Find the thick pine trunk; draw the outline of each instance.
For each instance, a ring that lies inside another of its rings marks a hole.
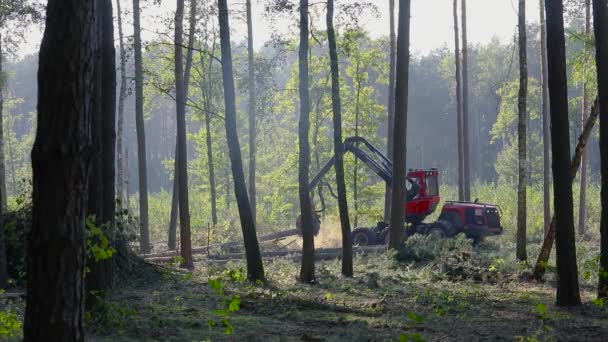
[[[520,73],[518,101],[518,180],[517,221],[516,256],[517,260],[522,261],[527,260],[527,221],[526,197],[527,175],[527,102],[527,89],[528,81],[527,58],[526,27],[525,0],[519,0],[518,30],[519,42],[519,65]]]
[[[120,0],[116,0],[116,8],[118,25],[119,37],[120,67],[120,76],[121,74],[120,85],[118,107],[116,146],[116,162],[117,166],[116,183],[117,183],[116,190],[119,203],[121,208],[125,208],[124,182],[123,147],[124,106],[127,95],[126,59],[126,53],[124,43],[124,38],[122,22],[122,13]]]
[[[463,104],[462,105],[463,110],[462,119],[462,123],[463,173],[463,195],[465,201],[470,201],[470,164],[469,129],[469,97],[468,52],[467,27],[466,0],[462,0],[462,7],[461,11],[462,19],[462,97]]]
[[[300,7],[299,11],[300,17],[299,74],[299,89],[300,107],[299,130],[299,167],[298,171],[299,189],[299,197],[301,213],[303,242],[302,261],[300,273],[300,281],[308,284],[316,282],[315,273],[314,246],[313,223],[313,212],[310,194],[308,189],[309,179],[310,153],[309,139],[310,119],[309,70],[308,57],[309,41],[308,0],[300,0]]]
[[[327,15],[326,19],[327,23],[329,51],[330,56],[332,87],[332,107],[333,115],[335,166],[339,210],[342,235],[342,275],[349,277],[353,277],[353,259],[351,230],[349,218],[343,160],[344,150],[342,138],[342,121],[340,91],[339,76],[339,70],[336,38],[333,21],[334,11],[334,0],[328,0],[327,7]]]
[[[605,273],[608,269],[608,63],[608,0],[593,0],[593,6],[594,28],[596,43],[596,59],[598,82],[598,92],[600,112],[600,144],[601,166],[601,218],[600,229],[601,235],[600,268],[600,274],[598,288],[598,298],[608,298],[608,278]]]
[[[572,181],[575,179],[581,164],[583,151],[599,115],[599,101],[596,99],[583,129],[583,131],[579,137],[574,156],[573,155],[569,170]],[[541,280],[544,275],[551,252],[555,238],[555,216],[553,216],[548,226],[542,246],[537,259],[533,273],[535,279]]]
[[[139,187],[140,239],[140,251],[145,254],[150,252],[151,246],[150,242],[148,218],[148,198],[146,152],[146,145],[144,115],[143,102],[144,102],[143,87],[143,70],[142,51],[141,36],[140,13],[139,0],[133,0],[134,49],[135,79],[135,112],[137,139]]]
[[[387,141],[387,156],[392,156],[393,150],[393,126],[395,110],[395,72],[396,64],[395,19],[395,0],[389,0],[390,31],[389,36],[389,68],[390,66],[389,75],[388,100]],[[384,218],[384,222],[388,222],[390,218],[391,185],[386,184],[385,189]]]
[[[194,268],[191,247],[191,241],[188,186],[187,163],[186,122],[185,117],[187,94],[183,66],[183,24],[184,0],[177,0],[175,19],[175,70],[176,92],[177,135],[177,161],[179,210],[180,224],[180,245],[181,267],[188,268]],[[195,1],[191,1],[191,10],[195,10]]]
[[[255,224],[257,207],[256,194],[256,112],[256,101],[255,77],[254,70],[254,54],[253,41],[251,0],[246,0],[247,23],[248,35],[248,87],[249,97],[248,101],[249,137],[249,168],[248,172],[249,196],[253,218]]]
[[[93,146],[91,135],[91,121],[96,112],[96,55],[97,43],[95,2],[74,0],[49,0],[47,7],[46,28],[39,55],[38,88],[38,118],[36,138],[32,152],[33,182],[33,210],[32,225],[27,244],[28,265],[27,298],[24,328],[24,341],[30,341],[56,340],[61,341],[83,341],[85,241],[85,218],[87,206],[88,184]]]
[[[406,197],[406,156],[407,150],[406,141],[407,125],[408,85],[410,49],[410,13],[411,5],[410,0],[401,0],[399,3],[399,11],[397,45],[396,85],[395,90],[395,115],[393,137],[394,141],[393,162],[393,174],[391,208],[391,215],[389,237],[389,248],[395,250],[399,248],[402,241],[405,220],[404,201]]]
[[[225,121],[231,168],[234,181],[234,187],[240,219],[247,259],[247,267],[248,279],[253,282],[260,281],[264,281],[264,271],[257,237],[255,224],[247,192],[237,128],[236,117],[235,91],[230,40],[230,30],[227,1],[225,0],[218,0],[222,69],[224,91],[225,109]]]
[[[581,166],[580,186],[579,199],[579,218],[578,227],[580,236],[584,236],[586,233],[586,225],[585,227],[586,216],[587,169],[588,163],[587,151],[586,148],[583,152]],[[582,125],[586,123],[589,104],[589,90],[587,82],[583,82],[582,112],[581,114],[582,118]],[[588,35],[591,33],[591,7],[590,0],[585,0],[585,34]],[[585,44],[585,50],[589,49],[588,44]]]
[[[550,171],[551,166],[550,159],[551,140],[550,133],[550,106],[548,84],[546,47],[547,43],[546,38],[546,28],[545,15],[544,0],[539,0],[540,16],[540,33],[541,39],[540,43],[542,90],[542,120],[543,124],[542,128],[543,132],[543,196],[544,230],[546,235],[549,228],[551,219],[550,200],[551,176]]]
[[[547,29],[547,44],[549,85],[551,108],[552,163],[553,175],[554,203],[556,222],[556,229],[555,233],[557,268],[557,298],[556,302],[558,306],[572,306],[581,304],[579,291],[577,261],[576,257],[574,219],[573,213],[572,178],[570,172],[570,146],[568,108],[568,102],[565,43],[563,17],[563,5],[561,0],[554,0],[546,3]]]
[[[462,95],[463,97],[462,88],[462,75],[460,53],[458,14],[458,1],[454,0],[453,3],[454,31],[455,52],[456,90],[457,118],[457,138],[458,160],[458,201],[464,201],[464,159],[463,152],[464,154],[463,143],[463,108]]]

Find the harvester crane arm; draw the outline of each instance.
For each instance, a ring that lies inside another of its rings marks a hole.
[[[392,161],[388,158],[367,140],[361,137],[349,137],[344,142],[344,153],[349,152],[353,153],[355,157],[359,159],[390,186],[393,180],[392,169],[393,165]],[[323,167],[312,180],[308,187],[311,192],[335,164],[335,156],[333,156]],[[419,193],[420,187],[416,182],[407,177],[407,200],[413,200]]]

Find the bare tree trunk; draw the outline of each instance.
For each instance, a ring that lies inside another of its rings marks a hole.
[[[0,225],[0,288],[5,288],[8,280],[6,247],[5,240],[6,239],[4,229],[3,215],[6,210],[6,189],[4,165],[4,148],[3,144],[4,138],[3,134],[4,130],[3,123],[4,115],[3,111],[4,107],[4,80],[3,76],[4,72],[3,65],[3,57],[4,57],[1,31],[0,33],[0,165]]]
[[[361,78],[359,64],[359,60],[357,60],[356,71],[355,110],[355,136],[359,136],[360,104]],[[354,226],[358,228],[358,168],[358,158],[355,158],[354,162],[353,179],[353,191],[354,209]]]
[[[187,98],[187,89],[183,69],[183,22],[184,0],[177,0],[175,19],[175,69],[176,91],[177,134],[177,158],[178,188],[180,227],[180,255],[182,259],[180,266],[186,268],[194,268],[192,255],[191,244],[188,183],[187,166],[187,150],[186,133],[185,106]],[[196,0],[191,1],[191,11],[195,11],[195,6]]]
[[[126,59],[126,53],[124,43],[124,38],[122,22],[122,14],[120,0],[116,0],[116,8],[118,24],[120,55],[120,70],[121,78],[119,94],[117,127],[116,148],[117,179],[116,180],[117,185],[116,190],[121,209],[125,207],[124,200],[124,180],[123,157],[123,136],[124,114],[124,108],[127,95]]]
[[[309,71],[308,56],[309,42],[308,44],[309,32],[308,9],[309,4],[308,0],[300,0],[300,23],[299,70],[299,85],[300,107],[299,130],[299,168],[298,172],[299,188],[299,195],[301,215],[303,242],[302,262],[300,273],[300,281],[309,284],[316,282],[315,274],[314,251],[313,220],[313,212],[310,194],[308,189],[309,179],[310,153],[309,139],[310,119]]]
[[[587,151],[586,148],[583,152],[581,167],[580,186],[579,199],[579,221],[578,227],[580,236],[584,236],[586,232],[585,222],[586,218],[586,201],[587,179],[587,168],[588,162]],[[589,104],[589,90],[586,80],[583,84],[582,113],[582,124],[586,123]],[[591,33],[590,13],[591,9],[590,0],[585,0],[585,34],[588,35]],[[590,48],[587,43],[585,43],[585,49],[586,51]]]
[[[608,270],[608,66],[606,62],[608,59],[608,1],[604,0],[593,0],[593,7],[594,28],[596,44],[596,58],[598,85],[598,91],[600,115],[600,144],[601,166],[601,216],[600,229],[601,235],[600,268],[598,290],[598,298],[608,298],[608,278],[605,271]]]
[[[464,154],[463,143],[463,109],[462,76],[459,41],[458,10],[458,1],[454,0],[453,3],[454,30],[455,52],[456,88],[457,120],[457,137],[458,159],[458,197],[459,201],[464,201],[464,159],[463,152]]]
[[[551,175],[550,172],[551,167],[550,158],[551,141],[550,132],[550,106],[548,84],[546,46],[547,45],[544,0],[539,0],[540,14],[540,25],[541,45],[540,49],[541,53],[541,66],[542,88],[542,93],[543,147],[543,201],[544,223],[544,230],[546,235],[549,228],[551,219],[550,200]]]
[[[517,260],[522,261],[527,260],[526,243],[527,245],[527,202],[526,198],[527,174],[527,122],[528,118],[527,111],[527,89],[528,81],[527,58],[525,0],[519,0],[518,30],[519,42],[519,60],[520,78],[518,100],[518,160],[519,164],[518,173],[518,184],[517,229],[517,237],[516,241],[517,247],[516,256]]]
[[[463,108],[462,123],[463,131],[462,129],[463,138],[463,177],[464,199],[466,201],[470,201],[470,162],[469,131],[469,87],[468,64],[468,52],[467,31],[466,0],[462,0],[462,8],[461,12],[462,18],[462,64]]]
[[[389,236],[389,248],[395,250],[400,247],[402,240],[405,217],[404,204],[404,199],[406,199],[406,159],[407,147],[406,143],[407,125],[408,85],[410,46],[410,13],[411,5],[410,0],[400,0],[399,5],[398,33],[397,42],[397,63],[396,67],[395,112],[394,131],[393,172],[390,227]]]
[[[572,177],[569,171],[570,161],[570,146],[568,110],[568,102],[565,43],[563,19],[563,5],[561,0],[554,0],[546,3],[547,27],[547,41],[549,86],[551,106],[551,128],[552,142],[554,202],[556,221],[556,230],[555,234],[557,267],[557,306],[572,306],[581,304],[580,298],[575,243],[575,234],[573,212]]]
[[[393,126],[395,110],[395,70],[396,66],[395,25],[395,0],[389,0],[390,31],[389,38],[389,68],[390,66],[389,75],[388,98],[387,143],[387,156],[392,156],[393,152]],[[385,191],[384,218],[384,222],[388,222],[390,218],[391,185],[386,184]]]
[[[344,276],[349,277],[353,277],[353,258],[351,228],[349,219],[343,159],[344,151],[342,136],[342,121],[340,91],[339,76],[339,69],[336,38],[333,21],[334,11],[334,0],[328,0],[327,7],[327,14],[326,18],[327,24],[329,49],[331,69],[332,89],[332,102],[334,137],[335,166],[339,210],[342,235],[342,267],[341,271]]]
[[[151,248],[149,232],[148,215],[148,193],[147,178],[146,149],[145,128],[143,108],[144,97],[143,92],[143,68],[141,38],[140,13],[139,0],[133,0],[134,47],[135,81],[135,113],[137,138],[139,188],[140,240],[140,253],[145,254],[150,252]]]
[[[83,341],[85,241],[85,215],[87,206],[88,184],[93,146],[90,134],[91,121],[96,112],[96,68],[95,57],[98,41],[95,2],[75,0],[50,0],[47,5],[46,28],[39,53],[38,90],[38,113],[37,134],[32,153],[33,179],[33,210],[32,225],[27,244],[28,265],[27,298],[24,328],[24,341],[42,341],[51,338],[61,341]]]
[[[249,188],[249,196],[253,218],[255,223],[256,219],[257,204],[256,199],[256,124],[256,92],[255,85],[254,62],[252,20],[251,0],[246,0],[247,23],[248,35],[248,81],[249,101],[248,105],[249,119]]]
[[[178,149],[176,144],[175,152],[173,185],[172,190],[171,208],[169,225],[168,234],[168,249],[173,250],[177,249],[177,226],[179,207],[179,187],[178,176],[179,178],[178,169]]]
[[[230,29],[227,2],[227,0],[218,0],[219,14],[220,38],[221,45],[223,85],[224,85],[225,113],[226,134],[227,138],[235,192],[240,219],[247,259],[247,267],[248,279],[253,282],[260,281],[264,281],[264,271],[256,231],[255,223],[248,196],[244,173],[236,122],[236,109],[231,47],[230,42]]]

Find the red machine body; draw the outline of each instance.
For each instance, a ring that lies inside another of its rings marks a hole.
[[[409,170],[407,177],[418,185],[419,189],[418,194],[414,199],[407,201],[404,206],[406,217],[406,221],[409,223],[417,223],[421,222],[429,215],[435,211],[440,201],[439,188],[439,174],[438,170],[433,168],[428,170]]]

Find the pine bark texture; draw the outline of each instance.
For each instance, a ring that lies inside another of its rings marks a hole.
[[[587,149],[585,149],[582,156],[581,169],[579,199],[579,213],[578,232],[580,236],[584,236],[586,233],[586,227],[585,223],[587,214],[586,206],[587,182],[588,175],[587,174],[588,162]],[[589,103],[589,90],[587,82],[583,82],[583,87],[581,121],[583,126],[587,119]],[[590,0],[585,0],[585,35],[589,35],[591,32],[591,7]],[[585,49],[586,51],[590,48],[587,43],[585,43]]]
[[[581,304],[579,289],[575,242],[575,235],[573,209],[572,178],[569,170],[570,164],[570,158],[567,78],[566,71],[566,58],[562,0],[554,0],[546,3],[547,42],[548,70],[551,111],[552,160],[555,218],[556,216],[556,229],[555,234],[557,269],[557,298],[556,302],[558,306],[574,306]]]
[[[248,93],[249,97],[248,102],[249,136],[249,168],[248,173],[249,195],[251,208],[254,221],[256,220],[257,202],[256,197],[256,99],[255,76],[254,56],[252,20],[251,0],[246,0],[247,24],[248,38],[247,42],[248,58]]]
[[[598,298],[604,298],[608,297],[608,279],[607,275],[608,267],[608,63],[608,0],[593,0],[593,6],[594,28],[596,44],[596,59],[598,82],[598,92],[600,115],[600,144],[601,166],[601,217],[600,226],[601,240],[600,244],[601,248],[600,255],[600,274],[598,288]]]
[[[91,133],[91,121],[97,110],[96,101],[96,51],[98,42],[95,2],[75,0],[50,0],[47,5],[46,28],[39,53],[38,90],[38,118],[36,138],[32,152],[33,182],[33,208],[32,227],[28,237],[27,253],[28,257],[27,267],[28,273],[24,335],[24,341],[39,341],[48,340],[50,335],[56,341],[83,341],[85,240],[85,217],[87,206],[88,184],[93,148]]]
[[[526,192],[527,180],[527,122],[528,118],[527,113],[527,95],[528,81],[527,58],[525,0],[519,0],[518,30],[519,44],[519,68],[520,73],[518,103],[518,178],[517,221],[516,254],[517,260],[522,261],[527,260],[527,205]]]
[[[127,200],[124,193],[124,182],[123,141],[124,112],[125,102],[127,95],[126,59],[126,52],[124,44],[124,40],[121,4],[120,0],[116,0],[116,7],[119,37],[120,69],[120,73],[121,77],[120,82],[117,125],[116,148],[116,185],[117,183],[116,189],[117,195],[121,208],[125,208],[126,206],[124,202]]]
[[[406,144],[407,122],[408,90],[409,63],[410,55],[409,47],[410,43],[410,13],[411,5],[410,0],[401,0],[399,3],[399,11],[397,45],[396,85],[395,90],[395,115],[393,136],[394,136],[392,197],[391,202],[391,215],[389,237],[389,249],[397,250],[400,246],[402,241],[405,221],[404,199],[406,198],[406,158],[407,148]]]
[[[240,147],[238,139],[236,117],[235,90],[233,74],[232,57],[230,41],[230,30],[227,1],[225,0],[218,0],[222,70],[225,106],[225,124],[232,172],[234,183],[234,188],[241,224],[247,260],[247,269],[248,279],[253,282],[258,281],[265,281],[264,272],[256,230],[255,224],[247,192]]]
[[[187,166],[187,153],[185,107],[187,97],[183,65],[183,26],[184,0],[177,0],[175,19],[175,64],[176,98],[177,130],[177,161],[179,209],[180,227],[180,245],[181,267],[188,268],[194,268],[191,245],[188,183]]]
[[[342,136],[342,120],[339,75],[339,69],[336,38],[333,21],[334,11],[334,0],[328,0],[327,7],[327,23],[329,50],[331,67],[332,91],[332,105],[333,115],[335,166],[339,210],[342,235],[342,275],[349,277],[353,277],[353,258],[351,228],[349,219],[343,159],[344,151]]]
[[[389,0],[390,31],[389,36],[389,68],[390,66],[389,75],[388,104],[387,139],[387,156],[392,156],[393,150],[393,126],[395,110],[395,89],[396,55],[395,19],[395,0]],[[387,222],[390,220],[391,185],[386,184],[385,189],[384,221]]]
[[[142,50],[139,0],[133,0],[134,49],[135,79],[135,112],[137,140],[137,144],[139,187],[140,252],[145,255],[150,252],[151,248],[148,219],[148,191],[147,182],[146,145],[144,115],[144,111],[143,106],[144,102],[143,87],[143,71]]]
[[[462,99],[463,103],[462,126],[463,170],[463,195],[465,201],[470,201],[470,162],[469,131],[469,79],[468,56],[467,23],[466,0],[461,0],[462,32]]]
[[[464,170],[463,127],[463,104],[462,81],[462,68],[459,36],[458,11],[458,1],[454,0],[453,3],[454,31],[455,53],[455,69],[456,73],[455,77],[456,83],[456,94],[457,116],[457,138],[458,160],[458,201],[464,201]]]
[[[308,57],[309,41],[308,43],[309,32],[308,9],[309,4],[308,0],[300,0],[300,7],[299,11],[300,17],[299,70],[299,90],[300,106],[299,129],[299,167],[298,171],[299,189],[299,197],[301,213],[303,242],[302,263],[300,273],[300,281],[304,283],[313,283],[316,281],[315,277],[313,221],[313,211],[311,199],[308,187],[309,182],[310,150],[309,140],[310,118],[309,72]]]
[[[550,153],[551,147],[550,124],[550,107],[547,68],[548,70],[546,50],[547,43],[546,34],[546,30],[545,11],[544,0],[539,0],[540,16],[540,34],[541,38],[540,45],[541,56],[542,100],[542,115],[543,147],[543,204],[544,230],[546,235],[549,228],[551,217],[550,198],[551,192],[551,162]]]

